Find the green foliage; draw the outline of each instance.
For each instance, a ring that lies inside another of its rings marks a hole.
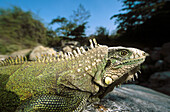
[[[85,30],[86,26],[84,26],[88,23],[84,23],[78,26],[74,29],[71,31],[69,35],[75,36],[75,37],[79,38],[83,36],[85,36]]]
[[[124,8],[122,10],[125,12],[113,16],[110,18],[112,18],[116,17],[119,24],[117,34],[117,40],[115,41],[119,41],[124,43],[127,45],[131,45],[132,47],[132,44],[139,47],[147,46],[150,47],[156,46],[160,46],[164,43],[170,41],[169,35],[170,29],[169,30],[170,18],[170,1],[162,0],[122,0],[124,4],[123,3]]]
[[[83,5],[80,4],[78,8],[75,10],[73,10],[73,14],[70,16],[71,21],[77,25],[77,26],[82,25],[86,23],[87,23],[87,21],[91,15],[90,16],[90,12],[86,10],[83,6]]]
[[[104,37],[102,36],[108,36],[109,35],[109,31],[104,27],[97,27],[96,30],[96,35],[100,37],[100,36]]]
[[[109,31],[104,27],[101,26],[96,28],[95,37],[97,40],[97,41],[102,43],[103,45],[103,41],[107,42],[109,38]]]
[[[64,17],[57,17],[55,20],[54,18],[50,24],[58,23],[57,24],[61,27],[56,28],[56,30],[55,30],[58,35],[63,36],[68,36],[71,31],[75,28],[76,24],[75,24],[68,20]]]
[[[60,46],[60,44],[61,38],[58,36],[57,36],[56,32],[51,29],[48,29],[47,34],[47,43],[48,41],[47,46],[53,47]]]
[[[68,36],[81,37],[85,36],[85,32],[86,26],[88,22],[86,21],[88,20],[90,16],[90,12],[85,10],[85,8],[80,4],[78,8],[76,9],[78,10],[74,10],[72,15],[71,15],[69,19],[68,19],[64,17],[57,17],[55,20],[54,18],[50,24],[51,24],[51,25],[56,23],[60,26],[57,28],[56,29],[56,33],[60,36]]]
[[[118,23],[119,23],[118,27],[119,31],[117,32],[123,32],[130,29],[134,28],[141,24],[142,24],[147,20],[149,19],[154,15],[159,13],[159,11],[164,4],[165,4],[165,0],[122,0],[124,8],[120,10],[124,12],[123,13],[117,14],[112,16],[111,19],[113,18],[117,18],[116,21]]]
[[[25,48],[28,48],[36,46],[38,42],[39,43],[45,45],[49,45],[49,38],[51,38],[49,35],[51,35],[53,34],[49,34],[48,30],[44,26],[40,21],[34,18],[33,17],[33,13],[29,11],[25,12],[21,9],[17,7],[14,7],[10,9],[0,9],[0,54],[10,53],[11,52]],[[48,36],[47,34],[47,31],[48,32]]]

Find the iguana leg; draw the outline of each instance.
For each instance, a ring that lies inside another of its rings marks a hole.
[[[87,100],[90,95],[89,93],[83,92],[76,92],[67,94],[59,95],[42,95],[34,97],[30,100],[26,102],[19,107],[16,112],[54,112],[52,111],[59,112],[81,112],[86,104]]]

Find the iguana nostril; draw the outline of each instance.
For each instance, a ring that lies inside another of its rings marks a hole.
[[[145,52],[143,52],[142,55],[145,56],[149,56],[149,54]]]

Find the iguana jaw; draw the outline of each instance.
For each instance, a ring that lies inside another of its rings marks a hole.
[[[143,51],[142,51],[138,49],[132,48],[117,47],[113,47],[109,49],[111,49],[111,52],[114,52],[114,54],[111,54],[108,60],[110,60],[110,64],[106,69],[106,73],[104,77],[104,81],[106,85],[109,85],[115,83],[115,86],[132,79],[134,78],[134,76],[139,69],[140,68],[140,64],[144,62],[146,57],[148,54]],[[120,54],[122,51],[126,51],[128,53],[126,54],[121,56]]]
[[[138,58],[132,59],[131,59],[123,61],[119,61],[111,68],[116,69],[121,68],[123,66],[127,68],[131,68],[131,66],[140,64],[143,62],[144,62],[145,58],[145,56],[143,56]],[[129,64],[130,66],[128,66]]]
[[[134,80],[135,75],[137,78],[137,72],[139,71],[140,73],[140,64],[137,65],[132,68],[131,68],[128,66],[124,66],[125,69],[122,69],[122,71],[125,71],[126,67],[128,69],[130,69],[126,72],[121,73],[121,72],[118,74],[114,74],[110,75],[112,74],[107,74],[107,73],[106,71],[106,75],[104,79],[105,83],[105,84],[109,85],[114,83],[115,85],[116,86],[117,86],[123,83],[133,79]],[[118,67],[117,67],[118,69],[120,68]],[[121,66],[123,66],[122,64]]]

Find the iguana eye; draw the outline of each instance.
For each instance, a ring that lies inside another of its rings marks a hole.
[[[119,53],[121,54],[119,55],[124,56],[128,54],[128,51],[124,50]]]

